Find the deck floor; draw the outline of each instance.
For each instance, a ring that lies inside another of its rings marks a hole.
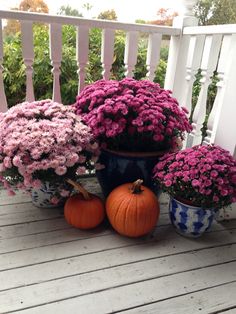
[[[229,314],[236,313],[236,220],[222,223],[214,223],[212,230],[208,232],[200,239],[190,239],[182,237],[175,232],[169,221],[167,210],[167,199],[161,198],[161,215],[157,226],[152,234],[139,239],[132,239],[120,236],[111,229],[107,223],[92,231],[82,231],[71,227],[64,221],[62,209],[38,209],[32,205],[28,196],[19,194],[14,197],[7,197],[5,191],[0,191],[0,313],[23,313],[33,314],[40,313],[58,314],[62,313],[79,314],[121,313],[130,314],[148,313],[168,314],[219,313],[223,312]]]

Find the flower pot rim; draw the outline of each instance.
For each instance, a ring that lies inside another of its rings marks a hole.
[[[171,151],[171,149],[167,150],[152,152],[137,152],[119,151],[113,150],[106,148],[102,148],[102,151],[106,153],[110,153],[116,155],[124,157],[138,157],[136,158],[145,157],[155,157],[162,156],[167,153],[170,153]]]
[[[180,200],[177,198],[170,195],[170,198],[185,206],[189,206],[187,207],[198,210],[201,209],[205,211],[210,210],[210,211],[215,210],[217,210],[213,207],[209,208],[204,208],[200,206],[193,205],[187,204],[189,203],[184,203],[184,202],[183,198],[182,200]],[[186,200],[186,201],[190,202],[187,200]]]

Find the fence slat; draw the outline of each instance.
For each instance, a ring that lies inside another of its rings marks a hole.
[[[229,58],[230,46],[233,38],[232,35],[225,35],[223,39],[221,51],[217,69],[217,73],[218,71],[217,77],[219,80],[216,85],[217,87],[217,93],[214,102],[213,107],[209,116],[208,122],[207,125],[207,134],[202,143],[206,145],[214,142],[215,138],[216,131],[218,123],[221,110],[221,107],[225,91],[225,81],[226,79],[225,74],[227,70],[227,65]]]
[[[33,23],[30,21],[21,21],[21,26],[22,46],[22,51],[25,67],[26,65],[26,101],[31,102],[35,100],[34,94],[33,81],[33,63],[34,59],[33,38]]]
[[[185,75],[186,77],[186,68],[187,56],[189,47],[190,35],[185,35],[183,36],[172,36],[170,42],[166,74],[164,87],[173,91],[173,96],[177,98],[178,101],[182,106],[183,102],[183,95],[186,88],[185,86],[186,82]],[[187,26],[192,26],[197,25],[198,21],[195,17],[189,16],[185,17],[175,17],[173,21],[173,26],[183,29]]]
[[[235,125],[236,109],[234,98],[235,98],[235,86],[236,64],[236,34],[233,34],[231,39],[230,48],[227,55],[227,65],[225,75],[225,82],[226,80],[225,87],[224,96],[222,97],[220,106],[222,109],[219,114],[219,120],[217,123],[217,127],[214,142],[224,148],[230,151],[230,152],[236,159],[236,129]]]
[[[7,107],[7,102],[4,88],[3,77],[3,73],[2,75],[3,68],[2,64],[3,60],[3,46],[2,29],[2,21],[0,18],[0,112],[4,112],[7,111],[8,105]]]
[[[211,82],[211,76],[212,76],[217,64],[220,47],[221,45],[222,35],[214,35],[212,36],[206,36],[201,65],[201,72],[202,78],[200,79],[201,89],[193,115],[193,124],[192,122],[193,129],[191,133],[188,137],[187,143],[187,147],[189,147],[200,144],[202,141],[202,134],[201,129],[205,120],[206,114],[206,106],[208,87]]]
[[[112,66],[114,55],[114,45],[115,31],[111,29],[104,29],[102,32],[102,40],[101,55],[101,59],[103,70],[102,74],[104,79],[108,80],[110,76],[110,71]]]
[[[195,76],[200,66],[202,55],[205,37],[205,36],[201,35],[199,36],[191,36],[189,45],[189,49],[187,58],[186,75],[186,87],[184,91],[182,105],[184,105],[191,113],[192,105],[192,94],[193,84],[195,80]]]
[[[62,27],[60,24],[56,24],[52,23],[51,25],[50,23],[50,55],[52,67],[53,79],[53,101],[55,101],[61,103],[60,79],[60,75],[61,71],[60,68],[62,57]]]
[[[137,61],[138,45],[138,32],[133,31],[129,31],[126,36],[125,51],[124,61],[125,65],[125,76],[128,77],[133,77],[133,71],[135,67]]]
[[[150,34],[149,37],[147,55],[147,61],[146,59],[147,70],[148,72],[146,76],[150,81],[153,81],[155,74],[156,67],[159,61],[160,57],[160,52],[162,36],[161,34]]]
[[[86,74],[86,66],[88,61],[89,45],[89,27],[87,26],[79,26],[77,29],[76,50],[76,57],[77,61],[78,71],[77,70],[79,80],[78,87],[78,95],[84,87]]]

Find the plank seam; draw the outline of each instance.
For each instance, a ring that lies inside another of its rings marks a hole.
[[[76,239],[65,241],[55,243],[51,244],[36,246],[34,247],[17,250],[16,250],[5,252],[0,253],[0,256],[3,255],[11,253],[13,253],[35,249],[51,246],[52,246],[65,243],[69,243],[89,239],[98,238],[100,237],[113,235],[114,233],[110,231],[110,228],[103,232],[105,232],[105,234],[100,235],[96,235],[83,238],[79,239],[78,238]],[[151,241],[147,240],[146,241],[145,243],[149,243],[153,241],[155,241],[155,236],[152,234],[150,234]],[[207,232],[208,233],[223,232],[227,231],[224,229],[222,230],[218,230]],[[157,228],[169,226],[171,224],[167,224],[168,225],[157,226],[153,231],[154,233]],[[236,229],[236,228],[231,228],[233,229],[226,229],[231,231],[235,229]],[[4,241],[4,239],[1,239],[1,241]],[[130,246],[129,244],[128,246]]]
[[[194,294],[194,293],[204,291],[209,290],[226,285],[232,284],[232,283],[236,282],[234,279],[233,281],[227,282],[229,283],[224,283],[212,286],[213,287],[208,287],[200,289],[196,291],[194,291],[187,293],[181,294],[177,296],[173,296],[168,298],[166,298],[156,301],[146,303],[139,306],[130,307],[122,310],[120,311],[116,311],[105,313],[108,314],[114,314],[121,313],[128,310],[144,307],[148,305],[154,304],[157,303],[171,299],[176,298],[183,296]],[[222,313],[220,312],[211,312],[213,313],[208,313],[211,314]]]
[[[31,306],[19,309],[22,311],[28,309],[30,309],[44,306],[45,305],[52,304],[54,303],[72,299],[79,298],[88,295],[90,295],[103,292],[103,291],[107,291],[112,289],[113,288],[118,288],[138,283],[155,279],[156,278],[151,278],[147,280],[142,280],[134,282],[131,284],[118,285],[114,287],[110,288],[101,289],[96,291],[86,293],[70,297],[63,298],[59,299],[53,301],[40,304],[39,305]],[[187,293],[183,293],[178,295],[171,296],[173,297],[165,298],[161,299],[155,302],[149,302],[151,303],[149,304],[155,303],[159,303],[157,302],[163,301],[177,297],[183,296],[186,295],[191,294],[209,289],[209,287],[205,288],[204,288]],[[216,287],[225,285],[236,282],[234,279],[233,281],[229,281],[229,282],[211,286],[210,288],[214,288]],[[128,308],[124,309],[121,311],[114,311],[106,313],[107,314],[114,314],[122,312],[122,311],[132,309],[132,307]],[[5,314],[17,312],[19,310],[12,310],[14,311],[9,311],[5,312]],[[133,307],[134,308],[141,307],[139,306],[135,306],[137,307]],[[148,303],[144,305],[148,305],[149,303]],[[144,306],[143,303],[142,306]]]
[[[77,273],[65,276],[63,276],[43,281],[38,282],[14,287],[0,290],[0,292],[1,292],[18,289],[24,287],[36,286],[41,284],[44,283],[56,281],[63,279],[84,275],[92,273],[96,273],[96,272],[120,267],[132,264],[138,264],[143,262],[146,261],[146,260],[139,260],[140,261],[135,261],[128,263],[107,267],[102,268],[85,272]],[[234,262],[236,262],[236,258],[231,260],[219,263],[215,263],[208,265],[200,267],[193,268],[187,269],[189,270],[178,271],[164,275],[161,275],[141,280],[143,281],[147,281],[160,278],[166,277],[191,271],[195,271],[198,270],[226,264]],[[128,284],[124,284],[124,286],[140,282],[142,281],[136,281]],[[157,260],[161,257],[155,257],[157,258],[153,258],[147,259],[148,260]],[[113,287],[110,288],[106,288],[105,290],[113,288]],[[117,287],[115,286],[114,286],[115,289]]]
[[[106,249],[99,251],[91,252],[77,255],[73,255],[68,257],[50,260],[48,261],[44,261],[39,263],[26,265],[17,267],[9,268],[1,270],[0,271],[1,272],[23,268],[31,267],[35,265],[39,265],[47,263],[53,263],[54,261],[58,261],[65,260],[82,256],[86,256],[88,255],[100,253],[109,251],[114,250],[122,249],[124,246],[121,246],[121,247]],[[140,262],[148,260],[162,258],[178,255],[184,254],[197,252],[205,250],[227,246],[230,246],[236,244],[236,242],[231,242],[233,243],[229,243],[216,246],[211,246],[203,248],[201,248],[193,250],[184,251],[175,253],[176,254],[167,254],[147,259],[143,259],[138,261],[133,262]],[[125,247],[135,246],[138,246],[144,244],[142,243],[140,244],[138,244],[126,246]],[[122,266],[130,263],[124,263],[117,266]],[[99,269],[96,269],[96,271],[99,270],[103,270],[103,268]],[[114,267],[115,266],[111,266],[110,268]]]

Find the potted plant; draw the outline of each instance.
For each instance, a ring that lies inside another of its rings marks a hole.
[[[37,206],[42,207],[51,207],[57,205],[64,197],[68,196],[72,186],[65,181],[69,178],[75,180],[77,175],[83,174],[88,170],[92,168],[92,161],[95,162],[99,153],[98,144],[94,141],[90,128],[81,122],[81,118],[76,115],[73,107],[67,106],[48,100],[43,100],[30,103],[26,102],[15,106],[11,108],[5,113],[0,113],[0,180],[5,188],[9,190],[9,194],[14,194],[14,189],[17,188],[31,191],[33,203]]]
[[[81,115],[84,122],[91,127],[92,131],[102,150],[100,158],[101,163],[105,165],[105,168],[97,172],[100,183],[106,196],[116,186],[142,178],[146,186],[153,188],[152,174],[152,170],[159,157],[167,151],[175,149],[183,139],[185,131],[189,132],[192,129],[187,116],[187,110],[179,106],[177,100],[171,96],[171,92],[163,89],[157,84],[146,80],[138,81],[130,78],[126,78],[120,81],[110,80],[100,80],[86,87],[77,97],[75,105],[78,114]]]
[[[170,203],[169,208],[171,221],[178,232],[187,236],[197,237],[210,228],[212,222],[215,215],[219,209],[236,201],[236,160],[231,156],[229,152],[218,146],[211,145],[207,146],[202,146],[198,145],[184,150],[163,156],[154,169],[154,177],[164,192],[170,193]]]

